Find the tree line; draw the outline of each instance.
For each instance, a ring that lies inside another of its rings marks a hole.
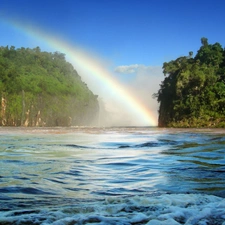
[[[159,107],[159,114],[158,125],[161,127],[225,127],[225,50],[220,43],[209,44],[208,39],[203,37],[201,40],[201,46],[194,57],[193,52],[189,52],[189,56],[183,56],[169,62],[165,62],[163,65],[163,71],[165,78],[161,84],[158,92],[154,94],[160,104]]]
[[[0,47],[0,98],[1,102],[0,107],[0,125],[11,126],[57,126],[80,125],[87,125],[94,121],[98,115],[98,103],[97,96],[91,92],[71,64],[67,62],[63,53],[57,52],[52,53],[43,51],[38,47],[32,49],[28,48],[18,48],[6,46],[7,47]]]

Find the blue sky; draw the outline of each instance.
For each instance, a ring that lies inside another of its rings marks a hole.
[[[43,44],[31,39],[18,31],[7,26],[4,22],[8,19],[18,20],[22,23],[28,23],[48,33],[58,36],[64,40],[93,52],[109,63],[109,68],[121,81],[129,84],[134,90],[141,89],[139,96],[148,99],[153,110],[157,113],[158,104],[151,99],[151,95],[158,90],[159,84],[163,78],[161,69],[163,62],[171,60],[183,55],[188,55],[189,50],[195,53],[201,45],[200,41],[201,37],[207,37],[210,43],[220,42],[224,47],[225,41],[225,1],[223,0],[106,0],[0,0],[0,28],[1,32],[0,41],[0,46],[13,45],[16,47],[35,47],[39,45],[43,51],[48,47]]]
[[[217,41],[221,43],[225,40],[225,30],[223,29],[225,22],[225,1],[221,0],[178,0],[89,0],[5,0],[1,0],[0,18],[7,17],[29,22],[43,29],[61,36],[71,42],[78,44],[98,53],[100,55],[112,59],[115,65],[120,65],[139,64],[159,66],[164,62],[175,58],[181,55],[186,55],[191,50],[195,52],[200,47],[200,37],[207,37],[212,44]],[[11,33],[6,33],[1,36],[1,45],[6,45],[11,37]],[[27,45],[20,40],[13,39],[11,42],[16,46]]]

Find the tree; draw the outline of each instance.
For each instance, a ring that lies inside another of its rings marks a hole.
[[[207,38],[202,38],[201,41],[202,45],[193,59],[193,52],[189,52],[189,56],[185,57],[180,57],[175,60],[163,63],[163,71],[166,77],[162,83],[158,92],[154,95],[160,104],[159,111],[159,126],[179,126],[183,127],[214,126],[223,126],[220,124],[225,124],[225,117],[224,113],[225,105],[225,78],[225,51],[219,43],[209,44]]]
[[[21,48],[17,49],[13,46],[0,47],[0,95],[3,97],[5,105],[4,115],[0,112],[0,125],[11,125],[18,126],[22,125],[35,126],[54,126],[58,125],[62,126],[69,125],[87,125],[97,117],[98,111],[98,104],[97,97],[90,91],[85,83],[81,79],[72,65],[65,60],[65,54],[58,52],[52,53],[46,52],[42,52],[39,46],[33,49],[27,48]]]
[[[204,37],[202,37],[201,40],[201,42],[204,47],[208,46],[208,39]]]

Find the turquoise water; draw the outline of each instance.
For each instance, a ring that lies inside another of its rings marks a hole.
[[[59,128],[0,128],[0,224],[151,224],[225,224],[225,132],[221,129],[163,129],[142,127],[124,128]]]

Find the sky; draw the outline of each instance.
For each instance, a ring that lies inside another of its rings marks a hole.
[[[24,32],[10,25],[15,21],[21,24],[22,28],[28,25],[34,29],[40,30],[44,33],[54,36],[73,46],[79,46],[80,49],[84,49],[86,53],[98,59],[106,70],[147,106],[156,121],[157,117],[158,104],[156,100],[152,98],[152,94],[157,92],[164,77],[162,71],[162,67],[163,63],[177,58],[186,55],[192,50],[195,54],[201,45],[200,39],[204,37],[208,38],[209,43],[220,42],[224,47],[225,39],[225,31],[224,27],[225,21],[225,0],[219,0],[110,0],[0,0],[0,46],[28,47],[32,48],[38,46],[43,50],[50,51],[57,51],[57,47],[49,46],[46,42]],[[97,85],[98,81],[95,82],[82,74],[78,71],[80,75],[88,85],[92,91],[101,97],[108,111],[112,111],[123,119],[121,111],[117,111],[116,100],[106,94],[107,90]],[[128,112],[122,114],[126,117]]]

